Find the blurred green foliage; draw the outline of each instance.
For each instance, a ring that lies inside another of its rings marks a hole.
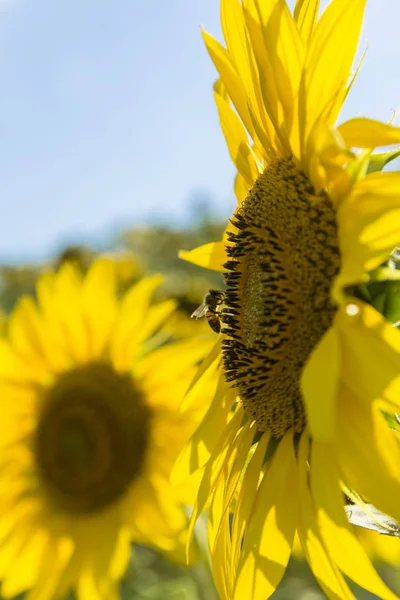
[[[180,259],[178,253],[180,249],[189,250],[203,244],[221,239],[222,234],[226,223],[220,219],[202,216],[204,217],[186,229],[171,228],[165,225],[157,225],[150,227],[134,228],[122,232],[117,243],[120,250],[128,250],[138,257],[143,271],[147,273],[161,272],[165,277],[164,288],[165,293],[177,299],[181,308],[190,315],[196,307],[210,287],[220,288],[223,283],[222,277],[219,273],[203,269]]]
[[[161,224],[152,226],[134,227],[122,231],[110,246],[93,248],[83,245],[75,245],[64,248],[54,257],[41,264],[32,264],[28,262],[21,266],[0,265],[0,307],[8,313],[22,294],[34,294],[37,279],[44,270],[57,269],[67,260],[75,263],[84,273],[98,253],[108,252],[114,257],[121,267],[121,282],[123,287],[127,287],[142,274],[163,273],[164,279],[163,290],[164,294],[177,299],[180,307],[190,315],[202,299],[209,288],[222,286],[222,276],[216,272],[208,271],[179,259],[178,252],[182,249],[188,250],[205,243],[220,239],[225,226],[225,222],[204,212],[192,225],[186,228],[176,228]],[[131,269],[127,268],[130,260]]]

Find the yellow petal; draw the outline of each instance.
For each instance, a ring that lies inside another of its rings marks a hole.
[[[219,437],[224,430],[229,420],[231,408],[235,400],[236,394],[235,390],[228,389],[225,381],[221,377],[215,395],[209,408],[205,416],[178,458],[172,476],[172,481],[178,484],[183,482],[188,477],[197,470],[202,468],[209,459],[214,450]]]
[[[343,494],[340,487],[340,473],[335,455],[335,449],[333,444],[313,441],[311,457],[311,489],[317,511],[319,526],[324,538],[325,544],[333,560],[344,573],[359,585],[381,598],[387,600],[394,600],[396,597],[383,582],[374,568],[367,554],[350,527],[344,509]]]
[[[0,578],[3,580],[12,566],[19,558],[23,553],[24,548],[28,541],[30,532],[28,528],[27,519],[17,526],[10,530],[9,534],[2,542],[0,553]]]
[[[223,266],[227,260],[227,257],[224,242],[212,242],[201,246],[189,251],[180,251],[178,256],[182,259],[197,265],[217,271],[224,271]]]
[[[255,432],[254,428],[247,424],[241,430],[233,443],[229,458],[225,463],[221,473],[221,477],[213,496],[208,518],[208,535],[210,551],[213,558],[212,563],[213,577],[222,598],[231,598],[233,586],[233,579],[230,572],[231,566],[231,544],[230,521],[231,514],[230,509],[230,504],[241,474],[246,462],[248,454]]]
[[[267,467],[262,481],[258,490],[254,507],[245,535],[234,594],[234,600],[241,600],[249,597],[253,600],[265,600],[271,596],[276,589],[283,576],[290,557],[295,531],[297,512],[297,469],[294,451],[292,434],[287,434],[280,442],[274,455]]]
[[[111,342],[110,355],[117,369],[125,370],[133,367],[132,363],[128,364],[134,354],[134,346],[138,339],[141,332],[143,322],[146,316],[152,296],[161,283],[162,278],[156,275],[151,277],[145,278],[130,288],[130,289],[124,296],[120,308],[117,321],[114,328]]]
[[[209,539],[211,536],[212,544],[211,550],[212,558],[212,572],[213,578],[220,600],[229,600],[230,597],[229,592],[230,585],[228,568],[229,562],[229,539],[230,535],[229,526],[229,512],[224,512],[223,491],[223,486],[219,485],[214,493],[208,515],[208,521]],[[214,545],[215,531],[214,522],[219,528],[219,535]]]
[[[46,294],[42,288],[41,302],[44,314],[50,326],[54,328],[54,333],[58,328],[60,338],[71,358],[78,362],[84,362],[88,360],[89,354],[89,341],[82,310],[82,276],[74,265],[69,263],[65,263],[54,277],[52,288],[47,287]]]
[[[196,362],[200,361],[208,353],[213,340],[206,338],[195,338],[166,345],[144,356],[136,367],[135,374],[141,380],[144,387],[148,392],[148,404],[160,409],[168,407],[172,410],[178,409],[184,394],[196,368]]]
[[[307,145],[306,158],[303,162],[304,167],[317,193],[324,189],[326,190],[336,209],[347,193],[351,185],[352,181],[348,166],[354,159],[354,155],[345,144],[336,128],[322,124],[314,127],[308,139]]]
[[[252,121],[249,114],[247,103],[247,96],[240,78],[236,70],[230,55],[228,51],[213,37],[203,30],[202,33],[205,44],[212,60],[237,111],[247,130],[251,134],[253,130]]]
[[[270,438],[268,434],[264,432],[256,447],[253,455],[250,459],[244,474],[237,497],[237,502],[235,510],[233,514],[232,529],[232,555],[231,559],[232,573],[236,573],[239,562],[242,549],[242,540],[250,518],[257,495],[257,491],[262,472],[262,468],[265,458],[266,449]]]
[[[239,205],[242,203],[247,196],[249,192],[249,187],[246,182],[244,178],[238,173],[235,178],[234,190]]]
[[[211,552],[217,537],[221,535],[219,528],[222,517],[227,513],[229,517],[229,507],[239,481],[240,476],[245,465],[255,432],[255,428],[248,423],[241,428],[232,445],[229,460],[225,461],[218,486],[223,491],[222,500],[221,511],[218,515],[214,512],[214,519],[210,514],[209,523],[209,541]]]
[[[342,203],[337,216],[339,228],[339,237],[342,262],[342,267],[335,285],[340,287],[362,281],[366,272],[371,271],[387,259],[394,248],[400,244],[400,173],[385,172],[383,173],[374,173],[356,182],[349,197]]]
[[[80,533],[81,539],[77,539],[77,545],[83,547],[92,539],[97,535],[102,542],[97,545],[95,551],[91,545],[86,549],[88,554],[87,559],[99,588],[103,586],[107,589],[111,581],[120,579],[126,570],[130,555],[130,537],[128,528],[121,527],[119,511],[114,507],[97,519],[95,517],[91,522],[83,523]]]
[[[308,136],[315,124],[319,122],[334,123],[345,97],[349,77],[358,43],[366,0],[333,0],[327,7],[314,30],[307,53],[304,72],[300,87],[299,108],[302,148],[305,149]]]
[[[48,545],[45,555],[42,561],[42,567],[34,588],[25,595],[26,600],[51,600],[59,594],[63,587],[60,583],[67,568],[71,560],[74,548],[73,541],[69,538],[64,538],[52,540]],[[64,593],[67,591],[64,587]]]
[[[341,378],[348,388],[368,406],[373,401],[383,398],[392,403],[395,409],[400,409],[400,332],[388,322],[384,318],[381,314],[372,307],[358,300],[353,300],[350,306],[354,314],[349,314],[344,306],[339,311],[336,320],[340,341],[342,361],[341,366]]]
[[[224,37],[227,45],[227,49],[235,69],[239,76],[243,86],[244,94],[250,96],[253,86],[253,80],[250,65],[250,61],[247,50],[247,42],[241,3],[237,0],[221,0],[221,24]],[[248,111],[244,110],[240,115],[249,134],[254,138],[254,132],[251,119],[249,117]],[[248,104],[245,96],[241,102]]]
[[[89,351],[91,357],[93,358],[101,356],[109,340],[112,329],[115,322],[117,310],[116,285],[116,275],[115,266],[112,260],[104,258],[95,261],[90,268],[84,280],[82,291],[82,306],[90,350]]]
[[[81,568],[79,574],[79,578],[78,583],[76,587],[77,591],[78,600],[102,600],[103,598],[99,589],[100,582],[96,581],[95,576],[91,567],[86,565],[85,568]]]
[[[63,316],[56,301],[56,297],[58,293],[56,284],[59,274],[45,272],[38,280],[36,287],[36,294],[39,310],[43,318],[42,320],[45,324],[47,336],[51,335],[52,342],[50,346],[57,345],[66,356],[70,358],[70,344],[71,340],[68,339],[68,329],[63,323]],[[81,282],[81,278],[78,278],[71,265],[65,264],[60,271],[65,272],[68,266],[68,271],[73,279],[71,293],[71,301],[75,311],[78,304],[79,306],[79,299]]]
[[[158,416],[153,416],[150,448],[147,455],[147,472],[152,474],[152,478],[163,479],[170,483],[171,475],[177,456],[195,429],[198,423],[198,419],[194,419],[180,414],[173,410],[162,410],[158,409]],[[202,474],[202,470],[200,469],[190,475],[188,475],[182,483],[173,483],[175,497],[183,504],[190,505],[194,504],[201,481]]]
[[[89,563],[80,568],[79,573],[78,583],[76,587],[76,592],[77,600],[112,600],[115,596],[115,590],[116,584],[104,575],[101,578],[92,566],[94,565]]]
[[[187,520],[183,511],[176,501],[173,493],[164,486],[157,486],[147,478],[142,477],[136,484],[125,501],[123,510],[126,523],[141,533],[141,541],[164,550],[174,549],[176,542],[173,536],[187,526]]]
[[[400,128],[371,119],[363,118],[354,118],[341,124],[338,129],[345,142],[349,147],[360,148],[374,148],[378,146],[383,146],[400,143]]]
[[[10,343],[7,339],[0,338],[0,376],[3,380],[8,381],[24,382],[29,381],[38,381],[45,384],[49,382],[49,374],[47,369],[38,369],[37,363],[30,364],[20,358],[14,351]]]
[[[121,600],[120,584],[118,581],[117,583],[113,584],[115,583],[110,584],[107,590],[107,600]],[[89,600],[93,600],[92,598]]]
[[[381,511],[400,521],[400,508],[398,500],[400,496],[400,451],[399,442],[394,433],[388,426],[379,406],[365,406],[363,400],[354,395],[343,385],[339,395],[339,417],[338,438],[339,442],[337,450],[345,483]]]
[[[14,350],[23,361],[41,373],[45,380],[50,374],[68,367],[68,360],[65,353],[59,346],[46,322],[42,318],[38,312],[32,298],[28,297],[22,297],[10,316],[8,324],[8,332],[10,340]]]
[[[143,321],[142,327],[138,335],[138,342],[143,343],[144,342],[156,333],[177,308],[177,300],[173,299],[169,299],[150,307]]]
[[[398,538],[393,536],[382,535],[375,531],[360,529],[358,533],[362,544],[367,550],[372,559],[377,562],[381,562],[398,567],[400,560]]]
[[[196,395],[193,391],[197,383],[201,381],[205,375],[213,377],[220,363],[221,358],[222,338],[219,337],[203,360],[197,369],[195,375],[192,379],[180,406],[180,411],[184,412],[190,407],[200,408],[199,403],[202,399],[196,399]],[[219,378],[219,384],[223,381],[222,377]],[[207,411],[207,406],[205,406],[203,410]]]
[[[260,160],[261,165],[276,159],[277,149],[281,147],[273,125],[268,115],[265,107],[261,89],[258,79],[257,68],[254,63],[253,72],[254,79],[257,83],[255,89],[256,105],[249,104],[249,109],[251,118],[255,132],[255,143],[253,147],[254,152],[261,157],[263,157],[264,161]]]
[[[28,539],[21,554],[16,558],[8,570],[1,587],[1,593],[4,598],[11,598],[32,587],[35,583],[40,570],[44,552],[47,544],[47,536],[43,530],[36,530]]]
[[[299,515],[298,532],[302,547],[312,571],[328,598],[335,600],[353,600],[354,597],[337,567],[326,550],[317,525],[317,516],[315,512],[315,505],[311,497],[309,486],[309,449],[308,432],[303,432],[300,442],[298,453],[299,485]]]
[[[199,514],[204,510],[218,483],[226,461],[230,459],[230,455],[233,448],[235,439],[239,431],[244,415],[243,410],[238,409],[221,434],[206,466],[192,514],[190,523],[189,536],[192,532]]]
[[[246,131],[237,114],[230,105],[229,101],[225,99],[224,95],[215,87],[214,96],[219,116],[221,128],[225,138],[231,158],[239,173],[244,179],[250,188],[257,178],[258,170],[255,157],[252,151]]]
[[[243,89],[233,90],[227,83],[228,96],[232,101],[248,132],[260,152],[260,156],[271,159],[275,156],[274,140],[276,136],[271,122],[266,112],[261,92],[257,67],[252,46],[249,42],[242,4],[236,0],[221,0],[221,23],[228,50],[227,54],[230,58],[232,66],[240,81]],[[238,91],[243,92],[242,105],[246,102],[247,106],[244,110],[239,108],[237,98]],[[216,65],[225,82],[222,69]],[[232,83],[232,77],[229,82]]]
[[[269,70],[262,72],[262,78],[265,78],[265,86],[276,86],[277,93],[283,113],[283,122],[279,125],[285,129],[290,142],[290,148],[295,156],[299,156],[299,141],[297,103],[299,89],[305,54],[305,49],[296,24],[287,5],[285,0],[276,0],[270,3],[272,10],[261,0],[256,0],[257,10],[262,27],[266,54],[265,67],[268,63]]]
[[[128,523],[132,531],[132,541],[153,547],[165,554],[171,559],[184,564],[186,560],[185,550],[188,536],[188,520],[181,505],[177,500],[173,490],[168,484],[168,480],[144,477],[137,481],[126,498],[123,506],[124,522]],[[193,542],[189,556],[189,562],[196,560],[197,544]]]
[[[253,50],[258,69],[262,101],[269,120],[273,127],[276,137],[274,141],[279,154],[290,152],[290,148],[287,129],[285,125],[284,112],[280,99],[280,93],[276,79],[277,74],[272,69],[270,57],[266,50],[264,34],[266,24],[271,16],[276,0],[274,2],[259,4],[258,0],[247,0],[243,4],[243,9],[250,42]],[[287,86],[287,77],[284,77],[285,82],[281,84]],[[291,92],[288,100],[289,104],[293,95]]]
[[[315,25],[317,20],[320,0],[296,0],[296,3],[294,11],[294,17],[297,23],[299,31],[305,44],[308,44],[313,33]]]
[[[112,581],[119,581],[124,575],[128,566],[131,553],[131,535],[127,527],[119,526],[118,534],[115,546],[109,560],[107,574]],[[119,523],[115,526],[118,527]]]
[[[226,472],[222,474],[222,479],[224,482],[224,502],[226,507],[230,505],[237,491],[244,468],[247,464],[250,456],[249,452],[256,435],[256,430],[255,423],[247,422],[243,428],[240,437],[237,441],[239,448],[237,456],[232,465],[232,468],[228,475]]]
[[[11,537],[17,527],[23,534],[17,533],[17,537],[24,536],[26,531],[32,529],[32,523],[37,522],[37,516],[40,510],[38,501],[27,500],[21,501],[20,499],[26,491],[26,484],[21,484],[21,477],[18,481],[18,488],[16,485],[10,486],[10,480],[7,476],[1,483],[1,491],[2,499],[1,503],[2,517],[0,521],[0,536],[1,548],[6,541]],[[3,552],[0,548],[0,557]],[[10,487],[14,488],[10,490]],[[0,558],[0,562],[3,560]]]
[[[332,439],[336,432],[336,403],[341,361],[338,336],[335,327],[330,327],[311,354],[304,369],[301,380],[301,388],[307,410],[307,418],[312,435],[316,439]]]

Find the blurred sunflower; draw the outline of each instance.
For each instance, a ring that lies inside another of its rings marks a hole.
[[[366,0],[332,0],[320,17],[318,0],[297,0],[293,16],[284,0],[221,0],[221,19],[226,48],[205,32],[204,40],[220,76],[214,89],[222,129],[238,172],[235,183],[238,206],[222,241],[182,253],[182,257],[199,265],[224,272],[226,290],[224,302],[216,309],[222,324],[222,335],[204,368],[222,359],[223,378],[206,416],[177,463],[176,480],[197,467],[205,469],[191,525],[204,507],[210,507],[209,534],[214,576],[221,598],[264,600],[274,592],[286,570],[296,530],[312,570],[328,598],[353,598],[343,574],[381,598],[395,598],[379,577],[345,517],[343,493],[355,491],[384,512],[400,519],[400,447],[395,433],[388,428],[381,409],[398,411],[400,400],[400,333],[370,306],[351,295],[351,287],[369,280],[371,271],[381,265],[400,242],[400,173],[383,172],[371,153],[376,146],[400,143],[400,129],[369,119],[352,119],[335,128],[334,124],[353,80],[350,76],[362,23]]]
[[[85,277],[71,264],[64,264],[57,274],[45,274],[39,280],[37,288],[38,308],[31,297],[22,298],[9,318],[6,337],[0,338],[0,393],[1,403],[0,446],[1,465],[0,478],[0,573],[2,597],[8,598],[28,589],[28,600],[61,598],[74,587],[80,600],[118,598],[118,582],[127,567],[132,541],[150,545],[176,561],[184,561],[187,524],[181,501],[186,490],[173,490],[169,482],[170,472],[179,450],[195,427],[195,420],[183,418],[177,408],[200,359],[211,349],[206,339],[177,342],[148,352],[147,342],[175,309],[174,300],[150,305],[152,294],[161,281],[158,277],[143,278],[121,298],[117,299],[115,266],[111,260],[100,259],[93,264]]]

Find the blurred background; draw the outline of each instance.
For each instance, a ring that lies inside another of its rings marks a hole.
[[[234,173],[218,123],[211,90],[216,74],[201,40],[200,25],[220,39],[219,0],[121,0],[114,4],[100,0],[36,0],[0,0],[0,77],[3,85],[0,101],[0,312],[4,319],[22,293],[33,293],[36,280],[42,269],[57,268],[65,260],[75,260],[84,271],[99,251],[111,253],[119,264],[122,284],[127,286],[145,272],[164,272],[165,278],[163,293],[178,298],[182,319],[190,327],[189,316],[211,286],[221,287],[221,278],[177,259],[178,249],[188,249],[219,238],[235,204],[232,186]],[[360,53],[369,47],[362,69],[340,119],[361,115],[388,121],[400,106],[400,47],[398,35],[400,8],[399,0],[368,0]],[[216,596],[207,568],[203,565],[191,570],[175,567],[147,548],[136,548],[129,573],[122,586],[124,599],[213,600]],[[312,599],[324,598],[301,559],[294,559],[282,586],[274,597]],[[369,544],[385,577],[398,589],[397,565],[400,559],[398,540],[382,541],[376,533]],[[372,598],[365,592],[356,592],[358,598]]]
[[[121,230],[138,226],[160,224],[183,227],[194,222],[199,196],[211,210],[212,218],[229,215],[233,205],[232,182],[234,170],[226,151],[213,103],[211,88],[216,74],[201,40],[200,25],[220,38],[219,0],[122,0],[112,4],[103,0],[36,0],[0,0],[0,73],[3,90],[0,101],[0,200],[2,211],[0,222],[0,261],[8,263],[44,260],[68,244],[89,242],[97,246],[109,246]],[[344,110],[343,118],[361,114],[387,121],[400,103],[398,23],[400,19],[399,0],[368,0],[360,51],[369,48],[362,69]]]

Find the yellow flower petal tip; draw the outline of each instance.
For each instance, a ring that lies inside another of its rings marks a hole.
[[[190,251],[181,250],[179,253],[179,257],[184,260],[203,267],[215,270],[221,270],[221,260],[223,261],[226,256],[225,247],[222,242],[213,242],[202,246]]]

